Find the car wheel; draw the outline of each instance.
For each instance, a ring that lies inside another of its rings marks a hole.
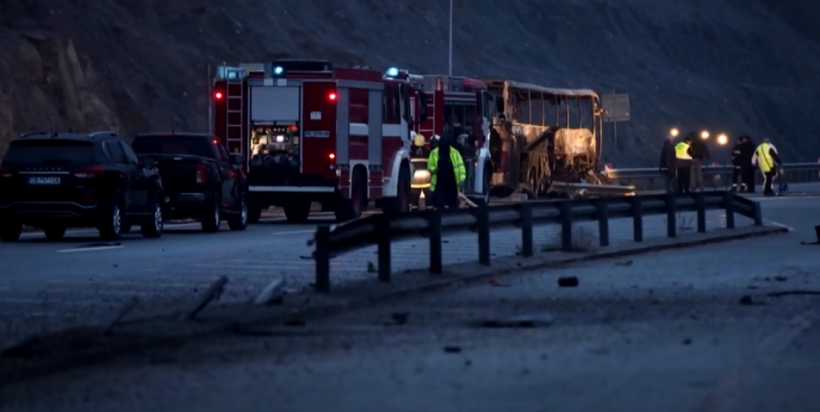
[[[162,234],[164,226],[164,218],[162,210],[162,202],[155,200],[153,204],[153,212],[150,218],[141,224],[141,232],[143,237],[148,238],[159,238]]]
[[[244,195],[240,198],[239,213],[233,215],[229,217],[228,222],[229,228],[234,231],[241,231],[246,229],[248,224],[248,206],[247,197]]]
[[[201,219],[201,224],[203,232],[212,233],[218,232],[220,228],[221,216],[221,212],[218,201],[214,201],[206,207],[203,211]]]
[[[21,222],[8,221],[0,223],[0,239],[4,242],[11,242],[18,241],[22,233],[22,228],[23,226]]]
[[[117,202],[112,202],[103,210],[103,214],[101,217],[101,221],[98,227],[101,238],[105,240],[116,240],[121,237],[123,224],[122,217],[122,212],[120,206]]]
[[[45,236],[47,240],[54,241],[63,239],[66,232],[66,227],[62,226],[44,226],[43,229]]]

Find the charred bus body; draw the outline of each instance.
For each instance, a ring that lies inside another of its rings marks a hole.
[[[333,210],[340,221],[355,218],[373,201],[386,210],[406,210],[409,206],[411,171],[409,134],[413,122],[410,99],[415,93],[408,84],[383,78],[382,72],[366,69],[339,68],[324,60],[280,60],[269,63],[218,67],[212,97],[213,133],[224,141],[230,153],[241,153],[245,159],[242,169],[247,176],[251,207],[249,211],[250,222],[258,220],[263,209],[272,206],[282,206],[289,221],[301,222],[308,218],[312,202],[320,202],[325,210]]]
[[[497,116],[490,134],[490,153],[493,167],[492,182],[494,195],[505,196],[512,192],[524,189],[536,196],[542,196],[557,190],[561,183],[586,183],[597,185],[601,183],[596,174],[602,140],[602,112],[597,94],[593,90],[548,88],[514,81],[485,79],[489,91],[497,97]]]

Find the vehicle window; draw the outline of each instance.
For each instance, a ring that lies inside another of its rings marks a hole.
[[[124,165],[128,163],[124,152],[122,148],[117,141],[106,141],[104,143],[106,151],[113,162]]]
[[[140,136],[136,137],[131,146],[137,154],[169,154],[192,155],[200,156],[210,158],[217,158],[217,154],[213,147],[214,143],[208,138],[201,136],[169,135],[162,135],[158,136],[153,135],[149,136]]]
[[[20,140],[11,142],[7,152],[2,162],[2,166],[45,165],[82,165],[95,163],[93,142],[53,139],[55,140]]]
[[[123,141],[119,141],[120,144],[124,153],[129,164],[136,165],[140,165],[138,157],[128,144]]]
[[[226,162],[230,162],[230,156],[224,146],[220,145],[218,147],[219,154],[222,161]]]

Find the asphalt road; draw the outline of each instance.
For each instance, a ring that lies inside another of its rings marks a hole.
[[[165,314],[190,307],[205,288],[219,276],[229,276],[230,282],[220,302],[227,303],[252,300],[271,281],[283,278],[290,289],[308,288],[314,273],[313,261],[309,257],[312,250],[306,245],[317,225],[332,223],[332,215],[317,213],[317,218],[304,225],[289,225],[280,217],[269,218],[243,232],[230,232],[225,225],[220,233],[206,234],[201,232],[197,223],[168,225],[162,239],[143,239],[136,230],[117,244],[100,244],[95,230],[74,230],[61,242],[48,242],[37,232],[26,233],[22,242],[0,244],[0,260],[3,266],[0,276],[0,345],[33,333],[41,333],[71,327],[99,324],[108,320],[113,312],[133,295],[143,302],[129,315],[131,319]],[[337,283],[376,277],[368,272],[368,263],[375,263],[374,247],[337,257],[332,263],[332,280]],[[427,247],[423,240],[400,242],[394,246],[394,271],[424,268],[427,258]],[[475,234],[445,237],[445,264],[477,260]],[[492,234],[493,255],[514,255],[521,234],[515,230],[500,230]],[[631,241],[631,221],[623,219],[611,222],[612,242]],[[543,248],[557,245],[558,228],[553,226],[535,230],[536,244]],[[646,237],[665,236],[665,223],[661,216],[646,220]],[[579,225],[578,240],[580,246],[596,242],[596,230],[593,224]],[[724,219],[720,212],[709,212],[708,225],[713,228],[724,226]],[[694,217],[683,214],[679,217],[680,230],[692,230]],[[773,221],[787,222],[791,212],[780,215],[770,214],[767,206],[765,216]],[[772,205],[791,204],[792,200],[779,198],[765,201]],[[738,224],[750,224],[744,219],[738,219]]]
[[[147,354],[132,359],[57,376],[0,391],[0,411],[193,411],[387,411],[600,411],[694,412],[731,411],[820,411],[817,376],[820,371],[820,334],[818,296],[766,297],[771,292],[820,290],[820,246],[801,246],[801,242],[814,240],[813,226],[819,221],[820,198],[766,199],[764,207],[768,217],[794,229],[790,234],[587,264],[502,279],[500,286],[486,284],[451,290],[311,322],[302,327],[275,326]],[[505,329],[483,327],[486,321],[510,321],[518,317],[534,321],[537,327]],[[556,278],[576,276],[581,284],[574,288],[558,288]],[[549,327],[536,324],[543,319],[553,319]]]

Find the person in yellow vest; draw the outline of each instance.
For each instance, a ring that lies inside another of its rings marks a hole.
[[[759,167],[764,177],[764,196],[774,196],[774,192],[772,186],[773,181],[781,164],[781,160],[775,147],[768,138],[765,138],[761,144],[756,149],[751,162]]]
[[[691,169],[693,162],[692,160],[694,152],[691,146],[692,141],[691,132],[683,141],[678,143],[675,147],[675,153],[677,173],[677,192],[678,194],[690,192]]]
[[[440,209],[447,208],[456,209],[459,205],[459,194],[466,179],[466,171],[462,156],[452,147],[453,141],[452,137],[448,134],[442,139],[433,139],[438,141],[438,147],[432,150],[428,159],[428,169],[432,175],[431,180],[430,189],[433,194],[433,202],[435,207]]]

